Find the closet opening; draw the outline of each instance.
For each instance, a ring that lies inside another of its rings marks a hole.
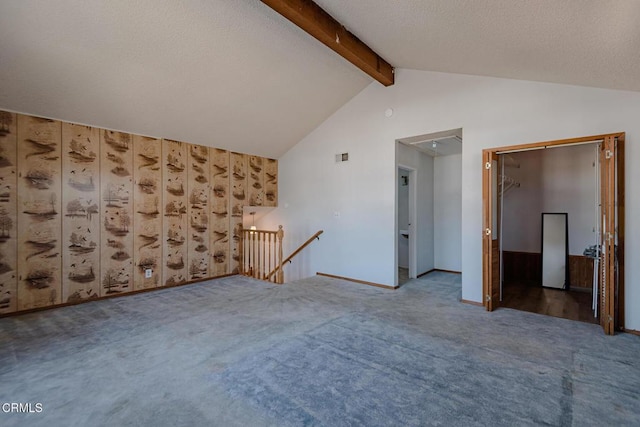
[[[483,273],[484,305],[491,311],[498,307],[507,307],[575,320],[601,324],[607,335],[624,327],[624,133],[614,134],[489,149],[483,151]]]

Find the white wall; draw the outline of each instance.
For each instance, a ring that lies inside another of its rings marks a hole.
[[[542,176],[542,151],[529,151],[518,153],[508,154],[519,166],[518,168],[505,166],[504,174],[520,183],[520,186],[508,189],[503,198],[503,228],[502,241],[503,249],[507,251],[514,251],[539,253],[541,237],[541,214],[543,207]]]
[[[462,271],[461,252],[462,234],[461,236],[462,224],[462,154],[437,157],[434,160],[434,268],[453,271]]]
[[[582,255],[585,248],[594,244],[595,236],[594,228],[596,224],[595,203],[596,190],[594,165],[596,144],[592,144],[510,154],[521,167],[517,168],[505,167],[505,175],[510,176],[520,182],[520,188],[513,188],[506,193],[504,199],[503,242],[504,249],[509,251],[540,252],[541,228],[541,212],[564,212],[568,213],[569,237],[569,253],[573,255]]]
[[[462,299],[482,302],[482,149],[517,144],[626,131],[628,163],[640,157],[640,93],[474,76],[396,69],[396,84],[388,88],[372,83],[279,159],[280,206],[264,221],[285,224],[288,246],[298,244],[319,228],[326,229],[322,241],[303,255],[305,262],[287,270],[301,276],[307,276],[319,271],[387,284],[394,284],[395,218],[395,141],[400,138],[456,128],[464,128],[462,163]],[[627,259],[632,260],[640,253],[640,191],[635,187],[640,180],[640,168],[626,167],[626,243]],[[640,263],[628,262],[625,269],[627,327],[640,330]],[[335,153],[350,152],[350,161],[336,166],[333,159]],[[394,109],[393,116],[386,118],[384,112],[389,107]],[[341,212],[340,218],[333,218],[333,211]]]
[[[595,243],[595,233],[594,228],[597,223],[595,208],[596,184],[595,179],[596,169],[594,165],[596,144],[561,148],[543,151],[543,201],[542,212],[568,212],[569,250],[570,255],[582,255],[585,248]]]

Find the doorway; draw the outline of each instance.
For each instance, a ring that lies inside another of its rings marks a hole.
[[[403,273],[408,272],[408,279],[418,278],[435,270],[451,273],[461,274],[462,210],[462,128],[403,138],[396,140],[396,181],[395,258],[395,267],[397,271],[397,285],[403,284]],[[404,220],[402,203],[408,190],[409,197],[409,220]],[[404,264],[403,251],[408,252],[408,261]]]
[[[415,170],[404,166],[397,167],[397,220],[396,229],[399,231],[396,237],[397,241],[397,280],[398,286],[404,285],[410,278],[416,278],[415,267],[415,242],[416,238],[413,225],[415,216]]]
[[[597,225],[599,221],[599,194],[597,181],[599,142],[578,145],[560,146],[553,149],[533,150],[499,155],[499,188],[500,220],[497,231],[501,239],[500,247],[502,296],[501,306],[509,308],[591,323],[597,323],[596,311],[594,305],[594,260],[592,248],[598,243]]]
[[[502,220],[502,204],[500,198],[500,183],[504,185],[504,179],[499,182],[498,178],[505,175],[497,173],[504,164],[506,154],[560,147],[567,147],[571,145],[598,144],[597,172],[599,200],[596,219],[598,231],[598,235],[594,251],[594,294],[597,307],[596,315],[606,334],[613,334],[614,330],[623,328],[624,320],[624,133],[613,134],[488,149],[483,150],[483,284],[484,303],[489,312],[503,305],[503,275],[504,271],[503,244],[503,236],[500,232]]]

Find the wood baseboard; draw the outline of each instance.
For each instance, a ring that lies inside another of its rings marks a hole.
[[[8,317],[38,312],[46,310],[54,309],[98,301],[129,296],[137,294],[144,293],[177,287],[189,285],[206,281],[228,277],[237,275],[237,273],[230,273],[222,275],[194,281],[187,281],[183,283],[165,286],[150,288],[135,290],[128,292],[94,298],[82,300],[74,302],[69,302],[41,307],[34,308],[8,313],[0,314],[0,318]]]
[[[417,275],[417,278],[419,278],[428,274],[434,271],[437,271],[434,269],[432,269]]]
[[[460,302],[466,304],[482,307],[484,307],[484,305],[482,303],[474,301],[463,299],[461,299]]]
[[[435,268],[437,269],[433,269],[433,271],[443,272],[447,273],[458,274],[462,274],[462,272],[461,271],[447,270],[443,269],[439,269]]]
[[[640,336],[640,331],[631,329],[623,328],[622,331],[628,333],[635,335]]]
[[[317,272],[316,275],[321,276],[349,281],[370,286],[378,287],[380,288],[393,290],[397,289],[397,287],[370,282],[352,278],[341,276],[333,275],[325,273]]]
[[[434,268],[418,275],[417,274],[417,278],[419,278],[428,274],[435,271],[440,272],[456,274],[462,274],[462,272],[458,271],[449,270],[441,269]]]

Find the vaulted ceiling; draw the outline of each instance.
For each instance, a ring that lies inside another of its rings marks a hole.
[[[394,66],[402,68],[479,75],[617,89],[640,91],[640,1],[634,0],[372,0],[316,0],[320,5]]]
[[[126,131],[187,141],[277,158],[373,80],[257,0],[117,0],[100,2],[64,0],[54,1],[12,0],[0,2],[0,108]],[[640,91],[640,30],[640,2],[633,0],[546,0],[524,1],[502,0],[316,0],[318,4],[395,67],[492,76]]]
[[[175,139],[277,158],[368,84],[371,79],[257,0],[137,0],[79,1],[3,0],[0,5],[0,107],[28,113],[130,132]]]

